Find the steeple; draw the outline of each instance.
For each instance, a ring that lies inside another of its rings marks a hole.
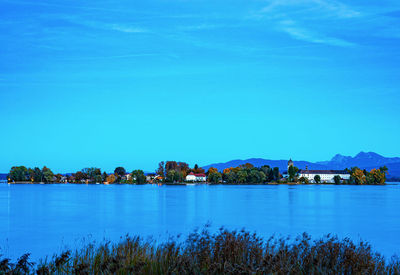
[[[288,169],[289,171],[289,167],[294,165],[292,160],[290,159],[288,162]]]

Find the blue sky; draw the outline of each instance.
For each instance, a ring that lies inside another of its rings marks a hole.
[[[399,156],[400,74],[400,1],[265,0],[227,1],[190,0],[146,1],[39,1],[0,0],[0,121],[3,131],[0,137],[0,172],[7,172],[12,165],[41,166],[46,165],[58,172],[75,171],[84,167],[96,166],[110,171],[121,164],[129,170],[139,168],[152,172],[160,160],[178,160],[201,165],[234,159],[254,157],[318,161],[329,159],[336,153],[353,155],[361,151],[373,151],[388,156]]]

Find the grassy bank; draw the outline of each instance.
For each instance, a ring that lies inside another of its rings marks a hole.
[[[121,242],[117,244],[105,243],[99,246],[88,245],[74,252],[67,251],[48,260],[43,260],[36,264],[30,262],[28,254],[21,257],[15,264],[6,259],[0,261],[0,274],[127,274],[400,274],[400,260],[385,261],[383,257],[373,251],[367,243],[354,243],[348,239],[341,240],[335,237],[329,236],[313,241],[306,233],[295,240],[271,238],[266,241],[256,235],[243,231],[238,232],[222,230],[215,234],[211,234],[207,231],[192,233],[183,243],[172,240],[160,245],[151,242],[145,241],[138,237],[127,237]]]

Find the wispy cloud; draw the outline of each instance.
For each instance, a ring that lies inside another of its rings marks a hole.
[[[268,13],[275,12],[273,13],[281,12],[283,16],[294,14],[304,13],[308,16],[312,15],[318,17],[322,16],[326,17],[349,18],[360,17],[362,13],[342,3],[337,1],[327,0],[271,0],[268,5],[260,10],[261,13]]]
[[[125,33],[144,33],[149,32],[149,30],[145,28],[135,25],[137,24],[121,23],[109,23],[101,21],[91,20],[85,20],[81,18],[69,17],[68,20],[76,24],[83,25],[83,26],[102,30],[115,31]]]
[[[331,37],[316,33],[308,29],[303,28],[298,26],[296,22],[291,20],[285,20],[279,22],[279,29],[285,32],[295,39],[316,43],[325,44],[335,46],[347,47],[351,46],[355,46],[356,44],[342,39]]]
[[[112,55],[97,56],[87,57],[72,58],[64,59],[62,60],[69,61],[85,61],[96,60],[115,59],[123,59],[134,58],[149,57],[160,56],[175,59],[179,58],[179,56],[175,54],[169,53],[132,53],[132,54]]]
[[[103,28],[111,30],[113,30],[126,33],[142,33],[149,32],[147,29],[139,27],[128,26],[119,24],[103,24]]]
[[[257,19],[264,19],[269,21],[275,30],[286,33],[291,37],[295,39],[312,43],[316,43],[344,47],[355,46],[356,44],[341,38],[333,36],[331,31],[329,31],[333,20],[349,20],[363,16],[363,13],[354,8],[337,1],[331,0],[270,0],[267,5],[262,8],[253,16]]]

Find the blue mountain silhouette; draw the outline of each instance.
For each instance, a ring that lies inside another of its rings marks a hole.
[[[360,152],[354,157],[337,154],[329,161],[321,161],[317,162],[299,161],[293,160],[295,166],[299,167],[301,169],[305,169],[306,165],[310,169],[342,169],[354,167],[356,166],[360,168],[369,170],[373,168],[378,168],[385,165],[389,168],[389,178],[394,177],[400,177],[400,157],[385,157],[373,152]],[[252,158],[243,160],[239,159],[221,163],[216,163],[204,166],[202,167],[207,171],[210,167],[214,167],[221,171],[226,168],[239,166],[246,163],[250,163],[257,167],[260,167],[264,165],[268,165],[271,167],[278,167],[282,171],[287,170],[287,160],[275,160],[259,158]]]

